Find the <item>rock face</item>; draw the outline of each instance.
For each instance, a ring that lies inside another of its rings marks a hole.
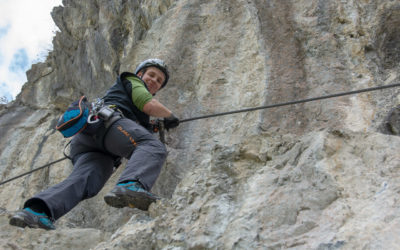
[[[64,179],[73,168],[68,160],[0,186],[0,245],[2,249],[320,249],[399,249],[400,219],[400,146],[398,110],[400,89],[396,88],[327,100],[187,122],[167,133],[168,159],[152,191],[164,198],[145,212],[130,208],[118,209],[107,207],[102,197],[114,186],[123,167],[119,168],[98,196],[81,203],[56,223],[57,231],[16,228],[8,225],[8,219],[30,196]],[[133,71],[138,62],[149,57],[159,57],[166,61],[172,73],[169,84],[156,97],[181,118],[185,118],[318,96],[400,82],[400,1],[390,1],[258,0],[208,1],[194,0],[88,1],[64,0],[63,5],[54,9],[51,15],[60,30],[53,39],[54,48],[45,62],[34,65],[27,73],[28,79],[16,101],[0,107],[0,180],[5,180],[63,157],[63,149],[67,142],[54,128],[57,118],[70,102],[84,94],[92,100],[103,95],[119,73]]]

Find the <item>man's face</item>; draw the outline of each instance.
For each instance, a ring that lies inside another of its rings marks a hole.
[[[163,72],[159,69],[155,67],[148,67],[145,71],[145,73],[140,72],[137,74],[145,83],[150,93],[154,95],[162,86],[165,80],[165,76]]]

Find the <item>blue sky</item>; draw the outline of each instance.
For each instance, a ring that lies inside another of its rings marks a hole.
[[[44,61],[49,51],[52,50],[52,39],[57,29],[50,14],[54,6],[62,5],[62,0],[0,0],[0,97],[5,97],[9,100],[14,99],[20,91],[23,84],[27,81],[26,76],[26,71],[29,70],[32,64],[37,62]]]

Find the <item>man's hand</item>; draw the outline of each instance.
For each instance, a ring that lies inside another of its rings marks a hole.
[[[179,120],[174,114],[172,114],[168,117],[164,118],[164,125],[167,130],[173,128],[177,127],[178,126],[180,121]]]

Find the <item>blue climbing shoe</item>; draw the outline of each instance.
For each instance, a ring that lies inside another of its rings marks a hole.
[[[48,230],[55,230],[56,228],[53,224],[54,220],[53,220],[44,213],[39,213],[34,211],[28,207],[22,210],[18,211],[14,216],[12,216],[9,222],[10,225],[16,226],[24,228],[27,226],[31,228],[40,228]]]
[[[151,203],[155,202],[159,197],[145,190],[139,182],[135,181],[129,181],[131,182],[117,184],[112,191],[107,194],[104,198],[105,202],[109,205],[113,207],[119,208],[126,207],[137,208],[144,211],[147,211]]]

